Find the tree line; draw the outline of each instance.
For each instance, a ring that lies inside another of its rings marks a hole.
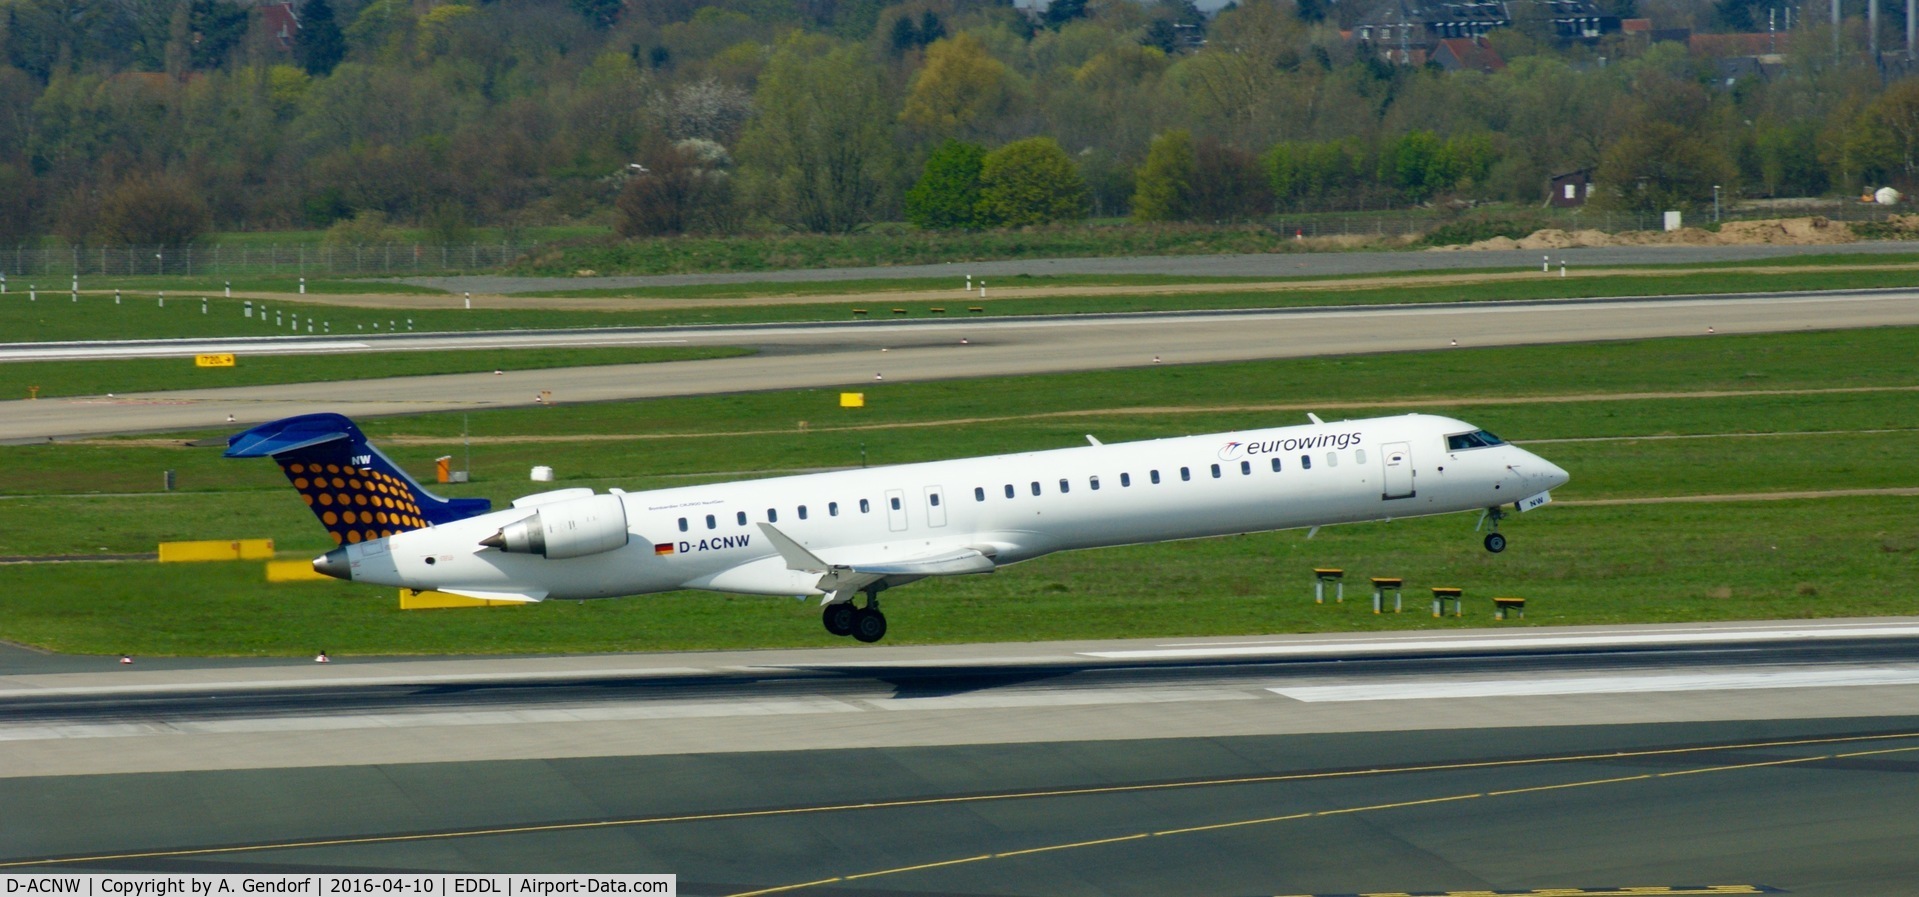
[[[1390,65],[1339,34],[1357,4],[1247,0],[1209,17],[1184,0],[1056,0],[1037,14],[994,0],[310,0],[295,4],[303,26],[283,41],[263,6],[237,0],[0,0],[0,244],[50,235],[78,244],[181,242],[207,231],[334,227],[350,237],[400,223],[455,242],[477,227],[608,224],[626,236],[795,230],[841,234],[889,220],[937,230],[1015,227],[1093,216],[1159,221],[1243,221],[1282,212],[1488,201],[1539,203],[1552,173],[1594,168],[1601,201],[1626,209],[1696,208],[1721,196],[1815,196],[1919,181],[1919,78],[1892,81],[1860,54],[1833,54],[1821,23],[1790,32],[1783,67],[1732,79],[1682,44],[1614,34],[1591,44],[1561,45],[1541,18],[1523,16],[1488,39],[1508,65],[1493,74]],[[1637,0],[1657,25],[1708,28],[1765,18],[1754,3]]]

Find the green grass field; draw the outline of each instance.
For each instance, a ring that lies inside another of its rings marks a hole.
[[[464,351],[433,351],[322,355],[241,355],[232,367],[197,367],[191,358],[0,363],[0,397],[24,397],[34,385],[40,398],[187,389],[212,388],[493,371],[697,360],[751,354],[752,350],[723,347],[622,347],[575,349],[530,349],[483,353]]]
[[[1487,626],[1491,595],[1528,597],[1527,625],[1904,614],[1919,602],[1919,497],[1887,495],[1661,504],[1587,504],[1605,500],[1919,487],[1919,369],[1908,363],[1919,329],[1880,330],[1372,356],[884,386],[858,411],[832,408],[832,391],[804,391],[491,412],[466,415],[475,483],[443,491],[503,500],[550,486],[526,482],[529,465],[554,465],[562,485],[645,487],[857,464],[862,443],[873,464],[1081,444],[1089,431],[1109,442],[1303,420],[1306,409],[1329,419],[1413,410],[1455,414],[1523,443],[1573,472],[1556,505],[1508,521],[1513,547],[1497,557],[1479,548],[1472,514],[1239,537],[1048,556],[989,576],[923,581],[887,594],[891,643]],[[400,612],[392,590],[341,583],[266,584],[259,564],[81,563],[0,565],[0,638],[75,652],[165,654],[437,653],[644,650],[841,644],[821,631],[813,602],[689,593],[523,607]],[[0,448],[0,556],[152,552],[158,540],[268,536],[290,557],[310,556],[331,544],[271,463],[221,460],[217,448],[190,448],[143,439]],[[409,470],[427,472],[438,454],[466,457],[459,414],[363,421],[366,430]],[[1340,606],[1311,603],[1311,567],[1406,578],[1411,614],[1373,617],[1360,594]],[[1427,585],[1465,587],[1470,616],[1436,621],[1424,613]],[[165,469],[177,470],[181,492],[160,492]]]
[[[947,308],[946,318],[966,317],[965,308],[980,306],[986,316],[1012,316],[1490,301],[1904,287],[1912,283],[1914,272],[1880,267],[1873,256],[1842,257],[1854,270],[1783,273],[1738,272],[1625,274],[1572,278],[1545,276],[1527,279],[1408,287],[1388,286],[1014,298],[991,295],[984,301],[960,289],[957,278],[931,285],[951,289],[951,299],[902,303],[886,296],[903,288],[897,281],[858,281],[851,284],[779,284],[566,291],[566,295],[701,299],[732,297],[871,293],[855,301],[761,305],[708,305],[689,301],[685,307],[637,311],[570,310],[561,308],[388,310],[279,300],[266,302],[267,313],[247,317],[245,299],[222,299],[217,289],[175,290],[148,278],[146,290],[125,294],[117,305],[110,296],[83,294],[77,303],[64,291],[29,302],[15,292],[0,300],[0,330],[17,342],[234,336],[374,335],[384,333],[733,324],[894,319],[891,308],[904,307],[909,318],[936,318],[933,307]],[[1136,278],[1009,278],[1004,285],[1133,285]],[[403,292],[386,283],[328,282],[325,292]],[[855,307],[868,307],[868,318],[854,316]],[[155,292],[167,292],[164,308]]]

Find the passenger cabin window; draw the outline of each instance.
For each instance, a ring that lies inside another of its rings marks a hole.
[[[1271,457],[1271,468],[1273,472],[1277,472],[1281,471],[1281,461],[1277,456]]]
[[[1327,467],[1334,467],[1338,465],[1337,456],[1336,452],[1327,452],[1326,457]]]
[[[828,508],[829,516],[838,516],[838,506],[837,502],[829,502]]]
[[[736,516],[737,525],[744,526],[748,523],[746,511],[739,511]]]
[[[678,519],[678,529],[682,532],[688,532],[689,527],[687,518],[682,517]]]
[[[983,487],[976,487],[974,490],[976,501],[981,502],[985,501],[985,493]]]
[[[1241,471],[1243,475],[1250,475],[1252,471],[1252,467],[1250,461],[1241,460],[1240,465]]]
[[[1311,469],[1311,459],[1309,455],[1302,455],[1300,459],[1301,469]]]
[[[1216,479],[1221,477],[1222,473],[1220,465],[1216,464],[1210,465],[1210,470],[1212,477]]]
[[[1181,467],[1180,470],[1181,481],[1190,481],[1191,477],[1190,469],[1186,467]]]
[[[1123,473],[1120,476],[1120,483],[1123,488],[1130,487],[1131,483],[1130,477],[1130,473]]]
[[[1070,490],[1070,484],[1067,478],[1063,478],[1059,480],[1059,489],[1062,494],[1067,494]]]
[[[1365,449],[1357,449],[1355,452],[1355,462],[1361,464],[1366,463],[1367,455]]]
[[[1159,484],[1161,481],[1160,473],[1157,469],[1149,471],[1149,479],[1152,484]]]
[[[708,514],[705,518],[707,529],[712,530],[717,529],[717,521],[715,515]]]
[[[1487,431],[1479,430],[1468,433],[1451,435],[1447,437],[1448,450],[1454,451],[1496,446],[1505,444],[1503,440]]]
[[[891,497],[889,500],[889,505],[892,510],[900,510],[902,506],[900,498],[896,497]]]
[[[1015,489],[1013,485],[1009,483],[1004,485],[1004,494],[1006,498],[1011,499],[1015,497]]]
[[[1090,477],[1089,478],[1089,488],[1094,491],[1098,491],[1100,487],[1099,478],[1095,475]]]
[[[940,505],[941,497],[939,493],[932,493],[928,495],[929,504],[936,507]]]
[[[777,513],[776,509],[769,508],[767,511],[767,522],[772,523],[777,521]]]
[[[1040,496],[1042,493],[1041,484],[1037,481],[1033,481],[1030,485],[1031,492],[1033,496]]]
[[[859,502],[860,513],[870,513],[870,503],[868,499],[861,498]]]
[[[808,519],[808,508],[804,505],[800,505],[797,509],[798,518],[802,520]]]

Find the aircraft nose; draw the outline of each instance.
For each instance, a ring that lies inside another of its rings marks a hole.
[[[1563,485],[1569,481],[1570,475],[1566,470],[1542,459],[1540,463],[1542,470],[1540,476],[1542,481],[1541,490],[1544,491],[1556,488]]]
[[[346,546],[340,546],[313,560],[312,565],[315,571],[327,576],[344,580],[351,580],[351,566],[347,556]]]

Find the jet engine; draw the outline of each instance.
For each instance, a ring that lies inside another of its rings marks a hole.
[[[501,528],[497,533],[482,540],[481,545],[512,553],[538,554],[549,559],[567,559],[611,551],[625,546],[629,538],[623,504],[619,495],[606,494],[542,505],[530,516]]]

